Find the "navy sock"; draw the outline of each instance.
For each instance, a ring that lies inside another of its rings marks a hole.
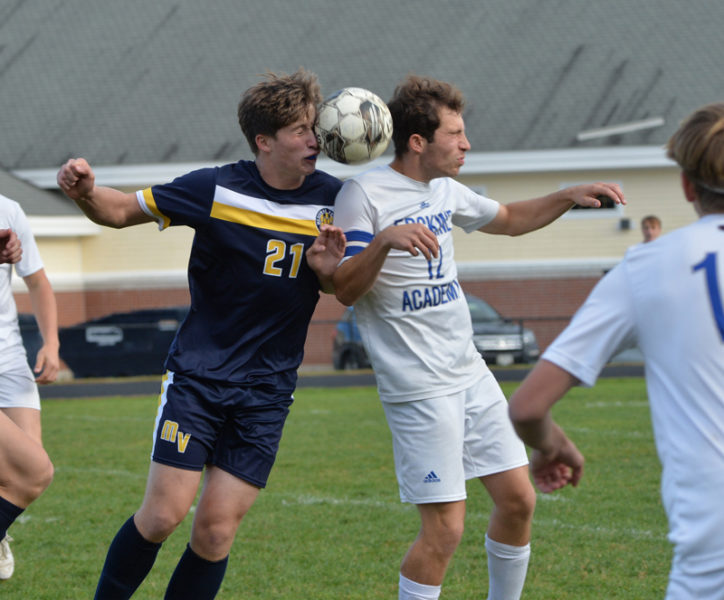
[[[0,541],[4,538],[10,526],[24,510],[24,509],[17,506],[0,497]]]
[[[106,559],[98,584],[94,600],[125,600],[130,598],[152,568],[159,550],[162,544],[150,542],[141,536],[136,527],[132,516],[125,522],[116,535],[108,551]]]
[[[170,580],[165,596],[165,600],[212,600],[216,595],[222,583],[228,561],[228,556],[219,561],[209,561],[198,556],[188,544],[186,550],[182,556]]]

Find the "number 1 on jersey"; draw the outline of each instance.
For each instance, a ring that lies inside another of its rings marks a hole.
[[[438,262],[436,272],[434,276],[433,271],[433,264],[432,260],[428,261],[428,269],[429,279],[440,279],[443,277],[442,270],[443,257],[442,252],[442,247],[439,247],[438,252]]]
[[[717,256],[715,252],[711,252],[706,254],[705,258],[700,262],[692,267],[692,271],[705,270],[706,280],[709,298],[714,316],[722,341],[724,341],[724,308],[721,297],[717,271]]]

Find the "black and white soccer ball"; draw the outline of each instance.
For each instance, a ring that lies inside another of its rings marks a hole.
[[[335,92],[326,98],[319,106],[315,131],[320,148],[329,158],[344,164],[362,164],[378,157],[387,149],[393,130],[391,114],[387,106],[377,95],[366,89],[355,87],[346,87]]]

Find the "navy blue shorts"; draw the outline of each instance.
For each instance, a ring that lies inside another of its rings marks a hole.
[[[212,464],[260,488],[265,486],[276,456],[284,424],[293,399],[290,393],[282,394],[268,387],[246,388],[206,381],[202,382],[168,371],[164,378],[154,430],[152,461],[187,470],[202,470],[205,464]]]

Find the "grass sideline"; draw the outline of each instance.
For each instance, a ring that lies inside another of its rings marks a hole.
[[[387,600],[396,597],[398,565],[417,529],[416,509],[399,502],[391,455],[390,438],[374,388],[298,389],[270,483],[240,527],[219,599]],[[655,453],[643,380],[635,379],[602,379],[594,389],[576,389],[554,409],[556,416],[588,458],[582,485],[539,498],[533,529],[533,553],[523,599],[663,598],[671,555],[659,493],[659,465]],[[45,400],[43,410],[44,442],[56,467],[56,478],[47,492],[11,527],[16,564],[15,576],[0,586],[2,600],[70,600],[91,598],[109,542],[122,522],[139,506],[145,485],[152,423],[157,401],[155,397],[117,397],[98,399]],[[465,536],[448,571],[442,599],[469,600],[482,598],[488,585],[483,540],[491,505],[480,483],[470,482]],[[188,539],[191,518],[187,519],[162,547],[154,569],[134,597],[140,600],[161,598],[169,577]],[[518,384],[502,384],[508,396]]]

